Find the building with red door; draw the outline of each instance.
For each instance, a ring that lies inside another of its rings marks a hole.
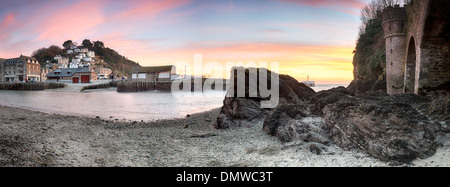
[[[97,74],[89,69],[90,68],[87,67],[83,68],[61,68],[51,72],[47,74],[47,82],[62,82],[78,84],[79,83],[92,83],[92,81],[97,80]]]

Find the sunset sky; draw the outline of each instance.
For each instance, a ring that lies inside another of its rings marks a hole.
[[[85,39],[104,41],[105,45],[143,66],[166,65],[178,62],[194,63],[194,54],[202,54],[204,63],[212,61],[224,64],[228,62],[280,62],[280,73],[291,75],[301,81],[306,79],[307,74],[317,83],[349,83],[353,78],[352,55],[360,23],[359,16],[360,9],[371,0],[163,0],[14,0],[0,0],[0,58],[13,58],[22,55],[31,55],[34,50],[52,45],[62,46],[63,42],[70,39],[80,44]]]

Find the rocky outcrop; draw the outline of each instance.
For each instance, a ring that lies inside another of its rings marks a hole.
[[[245,97],[237,97],[237,90],[233,95],[228,93],[223,102],[224,104],[221,109],[221,112],[214,124],[215,128],[222,129],[251,126],[265,119],[267,115],[271,113],[274,109],[270,109],[261,108],[261,101],[267,100],[270,98],[261,97],[259,85],[251,84],[249,86],[249,77],[252,76],[259,78],[258,68],[257,71],[250,71],[251,68],[234,67],[231,71],[232,72],[243,70],[245,71]],[[279,87],[279,101],[278,106],[286,105],[299,104],[305,103],[315,94],[314,90],[299,82],[293,78],[287,75],[278,75]],[[234,83],[229,86],[228,92],[230,92],[230,88],[234,88],[235,91],[238,87],[237,74],[232,73],[231,78]],[[258,90],[257,97],[250,97],[250,87],[254,87]],[[270,71],[264,69],[268,75],[267,80],[269,84],[272,80]]]
[[[435,141],[436,131],[439,131],[439,125],[417,110],[413,107],[430,101],[425,97],[414,95],[400,95],[390,96],[386,94],[379,93],[365,96],[353,97],[346,97],[335,103],[326,106],[323,111],[325,122],[329,125],[331,139],[340,146],[347,149],[357,148],[366,151],[376,158],[386,161],[394,161],[402,163],[407,163],[416,158],[425,158],[434,154],[436,150],[437,144]]]
[[[336,87],[338,88],[334,88],[327,90],[321,91],[317,93],[312,97],[311,98],[310,102],[311,106],[311,112],[316,115],[321,116],[323,115],[322,110],[326,105],[334,103],[345,97],[349,97],[354,96],[354,94],[343,87]]]
[[[370,92],[382,92],[386,93],[386,82],[385,80],[371,79],[354,79],[347,88],[348,91],[353,93],[356,94],[362,94]]]
[[[275,109],[262,109],[259,102],[267,99],[259,96],[250,98],[247,88],[244,97],[226,97],[221,112],[214,125],[219,129],[254,126],[253,125],[262,123],[262,130],[269,135],[276,137],[282,142],[300,147],[308,150],[315,154],[321,154],[330,149],[330,145],[336,144],[345,149],[360,149],[381,160],[397,163],[408,163],[417,158],[426,158],[434,154],[438,146],[445,143],[449,136],[450,130],[448,126],[450,98],[449,92],[443,91],[437,91],[428,97],[411,94],[396,95],[390,96],[381,89],[383,83],[372,82],[370,88],[361,88],[355,92],[343,87],[334,88],[316,93],[290,76],[280,75],[280,103]],[[246,78],[252,73],[246,72]],[[361,84],[362,87],[370,84]],[[250,86],[247,81],[246,88]],[[236,88],[236,84],[232,85]]]

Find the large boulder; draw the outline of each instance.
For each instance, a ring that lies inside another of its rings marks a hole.
[[[386,93],[387,88],[385,80],[371,79],[354,79],[347,88],[348,90],[349,91],[355,94],[362,94],[372,92],[382,92]]]
[[[270,100],[270,97],[262,97],[260,91],[259,84],[249,82],[249,77],[255,77],[259,79],[259,68],[251,68],[235,67],[231,70],[232,74],[230,80],[233,80],[233,84],[230,84],[227,90],[227,95],[224,99],[220,114],[214,124],[215,128],[219,129],[223,129],[241,127],[248,127],[258,123],[265,119],[267,115],[273,111],[273,108],[261,108],[261,101],[265,101]],[[278,79],[272,78],[270,70],[262,69],[263,71],[267,71],[267,81],[270,88],[271,81],[278,81],[279,89],[279,98],[278,106],[306,103],[315,93],[315,91],[291,77],[287,75],[278,75]],[[245,87],[245,97],[237,97],[237,91],[233,92],[235,94],[230,94],[231,89],[236,90],[240,86]],[[241,71],[245,71],[245,80],[244,85],[239,85],[238,77],[236,71]],[[250,88],[256,88],[253,90],[257,90],[256,97],[251,97]]]
[[[438,124],[413,107],[429,102],[426,97],[410,94],[390,96],[382,93],[376,93],[363,96],[349,97],[344,97],[336,103],[328,105],[323,109],[324,119],[330,129],[330,136],[335,143],[344,148],[349,149],[357,148],[366,151],[374,157],[386,161],[392,161],[402,163],[407,163],[416,158],[425,158],[434,154],[436,150],[437,144],[435,141],[436,133],[440,127]]]
[[[331,142],[328,135],[328,128],[327,126],[321,117],[311,117],[309,110],[309,106],[305,104],[300,105],[285,105],[279,106],[265,118],[263,125],[263,130],[269,135],[277,137],[282,142],[294,142],[316,154],[320,154],[327,149],[327,145]]]
[[[351,97],[355,95],[344,87],[336,87],[338,88],[333,88],[328,90],[324,90],[316,93],[310,100],[311,108],[311,113],[315,115],[321,116],[323,115],[322,111],[323,109],[326,105],[334,103],[340,100],[345,97]]]

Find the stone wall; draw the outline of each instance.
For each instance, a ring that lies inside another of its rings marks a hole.
[[[450,21],[449,17],[450,1],[446,0],[413,0],[403,8],[400,7],[388,8],[383,12],[383,25],[386,37],[386,49],[387,67],[386,71],[387,85],[388,94],[408,93],[425,94],[427,91],[444,84],[450,82]],[[407,19],[406,25],[404,25],[402,19],[399,19],[402,11],[406,11]],[[406,26],[406,35],[399,34],[403,32],[397,32],[399,27]],[[403,75],[403,81],[399,78]],[[403,86],[399,83],[403,82]]]
[[[67,84],[61,83],[48,83],[38,82],[36,83],[0,83],[0,90],[14,90],[33,91],[38,91],[48,89],[52,89],[63,88],[67,86]]]
[[[151,91],[156,90],[167,91],[171,91],[173,81],[146,82],[140,81],[132,81],[130,82],[119,82],[117,85],[117,91],[120,92],[130,92]],[[199,91],[203,90],[203,87],[208,80],[208,84],[209,84],[213,83],[209,81],[215,80],[219,80],[217,79],[193,79],[189,89],[187,90],[195,91]],[[216,87],[218,88],[217,90],[226,90],[226,80],[222,80],[222,84],[218,84],[218,82],[214,82],[211,86],[211,90],[212,89],[216,90]],[[175,84],[178,84],[180,90],[183,90],[183,84],[180,82],[175,82]]]

